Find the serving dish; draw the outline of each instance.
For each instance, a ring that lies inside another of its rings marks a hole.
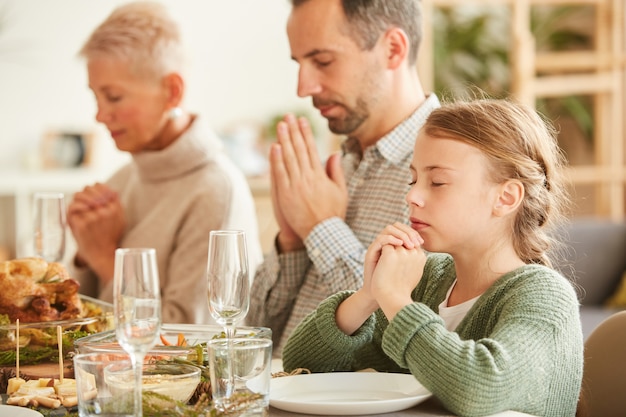
[[[148,352],[147,359],[174,356],[188,359],[201,364],[206,360],[206,344],[209,340],[225,336],[223,327],[215,325],[175,324],[164,323],[161,327],[160,340],[155,347]],[[77,353],[101,352],[106,353],[119,353],[124,351],[116,340],[115,330],[109,330],[81,338],[74,341],[74,346]],[[271,329],[264,327],[236,327],[236,337],[244,337],[271,338],[272,334]],[[198,353],[202,353],[203,358],[197,358]]]
[[[144,364],[167,364],[171,363],[197,366],[201,371],[201,380],[188,402],[193,405],[204,396],[210,399],[210,378],[208,364],[207,344],[209,340],[226,337],[222,326],[213,325],[176,324],[165,323],[161,326],[160,341],[146,354]],[[80,353],[87,353],[124,354],[125,352],[116,339],[115,330],[110,330],[79,339],[74,342],[75,352]],[[262,327],[244,327],[236,327],[236,337],[272,338],[272,332],[270,328]]]
[[[178,364],[145,364],[142,369],[142,389],[145,391],[151,391],[171,398],[176,401],[187,403],[196,389],[201,380],[201,369],[195,366]],[[132,368],[124,362],[108,365],[104,370],[104,378],[111,392],[114,397],[131,394],[135,386],[135,374]]]
[[[58,363],[58,350],[57,327],[61,326],[64,356],[68,358],[70,353],[73,349],[74,340],[90,335],[109,330],[113,328],[113,305],[87,296],[80,296],[84,311],[83,316],[72,319],[23,323],[19,323],[20,365],[32,365],[44,363]],[[8,323],[6,314],[0,328],[0,367],[7,366],[15,367],[16,359],[16,343],[17,327],[15,322]]]

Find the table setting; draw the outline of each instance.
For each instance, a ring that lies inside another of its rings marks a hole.
[[[118,248],[115,253],[114,282],[114,301],[112,305],[78,295],[81,315],[70,319],[25,321],[15,320],[0,306],[0,355],[13,359],[1,365],[7,383],[1,386],[0,417],[75,417],[153,417],[292,416],[383,415],[393,417],[426,416],[452,416],[412,375],[361,371],[311,374],[307,369],[299,369],[290,374],[283,372],[281,360],[272,357],[272,333],[270,328],[240,326],[249,309],[251,287],[244,232],[233,230],[210,231],[206,273],[208,288],[208,309],[218,325],[170,324],[161,322],[161,307],[156,252],[153,248]],[[62,195],[37,195],[34,243],[37,257],[0,263],[0,285],[11,280],[30,280],[40,286],[73,284],[60,262],[63,256],[65,242],[61,238],[65,225]],[[44,348],[35,346],[35,334],[49,335],[52,339],[54,330],[56,338],[45,345],[45,351],[55,353],[29,364],[33,351],[42,352]],[[505,412],[493,416],[522,416],[526,414]]]

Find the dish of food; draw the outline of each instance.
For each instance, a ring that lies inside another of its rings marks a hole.
[[[35,365],[43,363],[56,363],[58,359],[57,326],[61,326],[63,348],[66,358],[73,349],[75,340],[90,335],[109,330],[113,328],[112,305],[80,294],[80,298],[84,316],[70,319],[24,323],[20,322],[19,327],[20,365]],[[17,327],[15,322],[9,322],[7,315],[0,314],[0,367],[15,366],[16,360],[16,341]]]
[[[0,394],[7,391],[9,381],[17,377],[16,370],[18,347],[19,353],[20,377],[31,379],[50,377],[58,378],[62,368],[65,377],[72,377],[72,370],[70,364],[75,340],[86,336],[113,328],[113,305],[85,296],[78,294],[79,283],[71,278],[63,265],[59,263],[49,263],[39,258],[23,258],[0,262]],[[59,360],[59,339],[62,348],[63,358]]]
[[[161,326],[160,339],[156,346],[149,351],[145,358],[145,363],[157,363],[161,365],[171,363],[195,365],[201,369],[201,380],[194,393],[188,401],[194,405],[204,394],[210,398],[211,394],[210,387],[210,379],[206,346],[208,341],[215,338],[225,337],[223,327],[215,325],[180,324],[170,324],[166,323]],[[115,330],[110,330],[85,337],[75,341],[74,345],[76,353],[88,353],[121,354],[126,353],[116,340]],[[267,338],[271,339],[272,335],[271,329],[264,327],[236,327],[236,337],[246,337]]]
[[[40,258],[30,257],[0,262],[0,314],[7,315],[10,323],[14,323],[18,319],[23,323],[43,322],[72,319],[84,316],[83,306],[78,293],[80,285],[77,281],[71,278],[63,265],[55,262],[49,263]]]
[[[374,372],[339,372],[335,373],[302,374],[275,378],[271,379],[270,398],[270,406],[291,412],[321,415],[356,415],[385,413],[403,410],[414,406],[430,397],[431,393],[425,388],[411,374],[382,373]]]
[[[61,327],[64,352],[71,352],[75,339],[113,328],[112,313],[113,305],[78,294],[79,283],[70,277],[65,267],[59,263],[49,263],[40,258],[31,257],[0,262],[0,366],[12,366],[16,364],[17,344],[20,348],[20,365],[30,365],[58,361],[58,344],[57,327]],[[18,336],[18,319],[19,321],[19,341]]]
[[[201,379],[201,369],[195,366],[178,364],[167,364],[163,365],[155,364],[145,364],[142,370],[142,389],[145,391],[151,391],[168,397],[172,399],[183,403],[187,403],[196,389]],[[135,374],[132,368],[125,364],[115,363],[106,367],[104,371],[105,379],[113,396],[117,397],[124,394],[132,393],[135,387]]]
[[[223,327],[215,325],[173,324],[166,323],[161,326],[160,339],[156,346],[148,352],[148,357],[153,356],[157,357],[190,355],[189,359],[196,358],[199,352],[206,352],[206,344],[209,340],[225,336]],[[108,353],[119,353],[124,351],[118,343],[113,329],[95,334],[76,340],[74,344],[77,353],[99,352]],[[271,329],[264,327],[237,327],[235,336],[242,337],[271,338],[272,334]]]
[[[0,366],[13,366],[16,362],[16,348],[19,343],[20,350],[20,364],[26,365],[42,363],[58,357],[58,346],[57,327],[61,327],[63,334],[62,342],[67,353],[72,349],[74,339],[112,328],[112,305],[78,294],[79,283],[70,277],[64,266],[59,263],[49,263],[40,258],[31,257],[0,262]],[[19,319],[19,334],[17,323]]]

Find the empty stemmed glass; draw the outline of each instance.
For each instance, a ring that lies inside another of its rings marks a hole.
[[[235,325],[247,315],[250,299],[250,282],[245,234],[242,230],[216,230],[210,232],[208,253],[207,268],[209,311],[216,322],[224,327],[227,337],[231,339],[235,336]]]
[[[33,239],[35,255],[42,258],[48,262],[58,262],[63,259],[65,252],[66,219],[64,194],[55,192],[40,192],[34,194],[34,218]]]
[[[208,295],[210,313],[217,323],[224,326],[229,348],[230,348],[236,332],[235,325],[247,315],[250,299],[250,283],[245,235],[244,231],[232,230],[218,230],[210,232],[207,265]],[[229,397],[234,393],[235,383],[233,369],[234,356],[229,354],[229,358],[227,366],[229,376],[224,396]]]
[[[142,374],[144,358],[149,350],[154,347],[158,339],[161,326],[161,304],[159,278],[156,260],[156,250],[152,248],[120,248],[115,251],[114,285],[114,316],[117,340],[125,351],[129,353],[135,377],[134,402],[134,416],[142,417]]]

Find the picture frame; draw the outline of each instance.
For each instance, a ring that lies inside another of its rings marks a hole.
[[[44,134],[41,142],[40,153],[42,165],[43,169],[66,169],[77,168],[87,166],[91,163],[91,158],[93,143],[93,132],[88,131],[66,130],[60,131],[49,131]]]

